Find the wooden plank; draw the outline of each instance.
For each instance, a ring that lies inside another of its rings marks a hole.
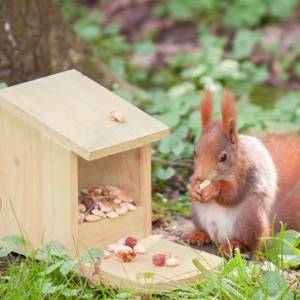
[[[168,133],[168,128],[164,125],[95,82],[75,70],[72,70],[0,90],[0,104],[15,114],[20,115],[40,129],[65,148],[73,151],[87,160],[91,160],[121,152],[151,143],[165,137]],[[110,110],[121,111],[126,117],[126,122],[122,124],[108,120]]]
[[[62,148],[47,137],[42,135],[39,131],[27,122],[14,116],[0,107],[0,134],[1,138],[0,157],[0,196],[2,204],[0,211],[0,237],[23,234],[25,238],[31,242],[33,248],[37,248],[45,242],[55,240],[62,242],[70,252],[78,233],[77,224],[77,206],[77,159],[76,155]]]
[[[100,276],[102,283],[108,284],[113,286],[131,289],[146,293],[151,293],[165,291],[175,289],[181,287],[187,287],[202,279],[201,275],[192,262],[193,259],[198,259],[204,266],[210,270],[219,268],[222,264],[222,258],[206,252],[201,251],[166,240],[164,240],[156,236],[150,236],[140,241],[147,249],[145,255],[138,255],[135,260],[129,263],[122,263],[114,256],[110,258],[103,260],[101,264],[101,271]],[[159,253],[173,252],[180,260],[180,265],[174,268],[166,267],[157,267],[152,264],[152,255]],[[145,273],[152,274],[152,277],[147,279],[142,275]]]
[[[139,198],[140,202],[138,203],[145,209],[144,228],[145,232],[145,236],[151,235],[152,229],[152,202],[151,179],[151,145],[147,145],[139,149],[139,188],[140,195]]]
[[[122,238],[129,236],[133,236],[137,238],[144,238],[144,230],[143,226],[144,222],[144,209],[140,206],[136,211],[128,213],[115,219],[104,219],[94,223],[89,223],[85,222],[79,225],[79,237],[78,248],[80,253],[84,252],[90,248],[98,247],[102,248],[107,245],[115,242]]]

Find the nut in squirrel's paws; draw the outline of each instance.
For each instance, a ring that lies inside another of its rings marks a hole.
[[[203,192],[205,188],[207,188],[211,183],[211,181],[209,180],[205,180],[203,181],[199,184],[198,188],[200,192]]]
[[[202,193],[202,201],[206,202],[212,200],[217,197],[219,196],[220,189],[219,186],[218,182],[213,182],[204,189]]]
[[[194,184],[189,193],[192,200],[197,201],[203,202],[207,202],[215,198],[219,195],[219,185],[217,182],[213,182],[210,180],[204,180],[198,184]]]
[[[186,235],[186,240],[189,244],[201,246],[202,245],[209,244],[211,241],[207,233],[198,231],[194,231]]]
[[[205,188],[210,185],[211,181],[209,180],[205,180],[201,182],[199,178],[195,177],[196,178],[193,178],[191,186],[189,188],[189,195],[192,200],[201,202],[203,201],[202,197],[202,193]]]

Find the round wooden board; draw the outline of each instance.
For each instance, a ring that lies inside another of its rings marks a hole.
[[[147,248],[146,254],[138,254],[134,261],[127,263],[120,262],[118,258],[114,256],[102,261],[100,277],[102,283],[116,287],[126,288],[139,291],[145,293],[152,293],[175,289],[179,287],[188,286],[201,279],[201,274],[198,269],[193,265],[192,259],[198,259],[207,269],[218,269],[222,264],[222,258],[212,254],[202,251],[196,250],[188,246],[162,239],[158,236],[153,235],[138,241]],[[152,255],[159,253],[166,253],[171,252],[175,254],[180,260],[180,265],[175,267],[158,267],[152,264]]]

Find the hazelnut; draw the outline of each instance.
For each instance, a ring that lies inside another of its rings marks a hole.
[[[88,197],[85,197],[81,199],[81,204],[83,204],[86,208],[86,210],[89,210],[93,208],[96,204],[95,202],[92,198]]]
[[[153,264],[156,266],[164,266],[165,264],[165,255],[163,254],[155,254],[157,255],[153,255],[152,260]]]
[[[125,245],[133,249],[137,244],[137,239],[133,237],[127,237],[127,239],[125,241]]]

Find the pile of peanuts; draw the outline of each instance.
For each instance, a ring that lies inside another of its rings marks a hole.
[[[127,237],[126,239],[122,239],[120,240],[116,243],[107,245],[106,249],[104,250],[105,258],[109,257],[114,254],[117,257],[123,262],[130,262],[139,254],[144,254],[146,251],[145,247],[141,244],[140,244],[136,238],[132,237]]]
[[[79,218],[78,216],[79,223],[86,222],[96,222],[102,219],[107,218],[116,218],[127,213],[131,211],[135,211],[136,207],[132,199],[128,195],[127,193],[114,186],[106,185],[107,186],[92,187],[88,189],[81,189],[79,197]]]
[[[144,254],[146,253],[146,248],[142,244],[138,243],[137,239],[133,237],[128,237],[125,239],[121,239],[116,243],[107,245],[104,251],[105,258],[108,258],[114,255],[122,262],[130,262],[135,259],[137,255]],[[159,253],[152,256],[152,263],[156,266],[160,267],[164,266],[171,267],[175,267],[179,265],[180,261],[176,255],[170,252],[166,253]]]

